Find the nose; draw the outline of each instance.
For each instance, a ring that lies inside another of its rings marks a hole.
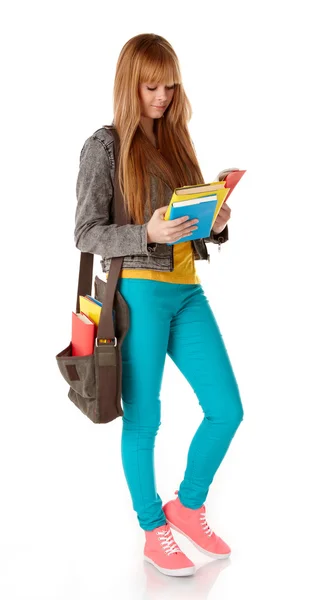
[[[160,92],[158,98],[157,96],[157,101],[159,104],[163,104],[165,103],[167,99],[167,95],[165,89]]]

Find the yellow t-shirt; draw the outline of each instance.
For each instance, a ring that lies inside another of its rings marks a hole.
[[[120,275],[123,278],[137,278],[148,279],[173,283],[193,284],[202,283],[196,271],[194,257],[193,247],[191,241],[181,242],[173,246],[174,260],[174,270],[170,272],[141,269],[122,269]]]

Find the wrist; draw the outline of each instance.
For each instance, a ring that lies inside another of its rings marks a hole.
[[[220,230],[218,231],[213,228],[212,229],[213,233],[216,235],[218,235],[223,232],[226,226],[224,227]]]
[[[228,232],[228,225],[227,223],[223,230],[219,233],[214,232],[213,228],[211,231],[211,240],[218,243],[222,243],[228,241],[229,237]]]

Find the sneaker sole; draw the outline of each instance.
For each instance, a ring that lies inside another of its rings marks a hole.
[[[151,559],[148,557],[144,555],[144,560],[149,563],[153,565],[155,567],[161,572],[166,575],[173,576],[189,576],[194,574],[196,570],[195,566],[191,567],[184,568],[172,570],[161,567]]]
[[[201,547],[195,542],[187,535],[170,521],[166,518],[167,521],[171,528],[185,536],[197,549],[206,555],[213,558],[224,559],[228,558],[231,554],[231,552],[230,552],[226,554],[218,554],[210,552]]]

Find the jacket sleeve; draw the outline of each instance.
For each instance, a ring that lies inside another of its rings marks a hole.
[[[77,248],[81,251],[99,255],[105,258],[119,257],[130,255],[150,255],[147,242],[147,223],[119,225],[111,223],[111,205],[114,200],[114,193],[110,169],[110,165],[108,153],[102,142],[97,138],[92,136],[85,141],[80,154],[80,163],[76,186],[77,204],[75,218],[74,240]]]
[[[213,230],[210,231],[210,236],[206,238],[203,238],[205,242],[212,242],[217,244],[221,244],[227,242],[229,238],[228,231],[228,225],[226,225],[223,231],[217,234],[213,232]]]

